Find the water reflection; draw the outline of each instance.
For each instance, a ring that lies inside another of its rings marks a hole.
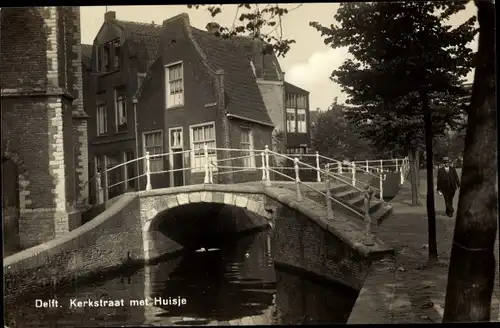
[[[224,325],[345,323],[356,296],[338,287],[307,279],[289,272],[275,271],[272,259],[271,231],[265,231],[242,239],[236,244],[218,251],[187,254],[131,273],[124,272],[121,276],[108,279],[104,277],[91,283],[81,284],[62,290],[52,291],[30,296],[29,300],[19,300],[5,306],[6,324],[10,327],[64,327],[144,325]],[[92,307],[70,308],[71,298],[80,300],[93,299],[124,300],[125,307],[105,308]],[[62,306],[57,308],[35,308],[35,299],[57,299]],[[186,298],[186,304],[181,306],[154,304],[154,299],[165,299],[179,297]],[[150,306],[130,306],[130,300],[144,300],[150,299]]]

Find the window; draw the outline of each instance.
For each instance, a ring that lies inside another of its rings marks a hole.
[[[125,180],[127,180],[126,185],[127,190],[133,190],[137,187],[135,187],[136,183],[136,179],[134,179],[136,176],[136,162],[132,162],[125,165],[124,174],[125,172]],[[124,162],[128,162],[134,159],[134,153],[131,151],[127,151],[125,152],[124,153]]]
[[[103,47],[103,72],[109,72],[111,67],[110,68],[111,54],[111,45],[110,43],[106,43]]]
[[[191,165],[194,171],[203,171],[205,167],[205,160],[204,149],[205,145],[209,148],[213,148],[208,150],[208,159],[209,163],[216,163],[217,160],[215,148],[216,147],[215,128],[215,123],[208,123],[210,124],[199,125],[190,127],[191,139],[191,145],[194,153],[193,158]]]
[[[241,149],[248,149],[248,151],[242,151],[241,157],[242,156],[248,156],[243,158],[243,167],[246,168],[254,168],[256,167],[255,162],[255,157],[253,143],[253,134],[251,130],[249,129],[244,128],[241,133]]]
[[[121,63],[121,53],[120,40],[118,39],[106,43],[102,45],[96,46],[96,71],[103,73],[111,72],[120,69]]]
[[[297,109],[297,132],[300,133],[305,133],[307,132],[306,115],[306,110],[304,109]]]
[[[105,102],[100,101],[97,105],[97,113],[96,117],[97,131],[97,135],[102,135],[106,133],[107,131],[107,108]]]
[[[127,100],[125,88],[119,88],[115,90],[115,121],[116,131],[118,132],[127,130],[127,108],[126,104]]]
[[[143,134],[144,154],[149,151],[149,155],[162,154],[163,152],[163,140],[162,131],[157,131],[153,132],[148,132]],[[163,158],[164,157],[160,156],[150,158],[150,172],[159,172],[163,171]]]
[[[287,127],[287,131],[290,132],[296,132],[296,119],[295,108],[288,108],[286,109]]]
[[[307,103],[306,105],[307,99],[306,101],[306,96],[302,95],[299,95],[297,98],[297,108],[302,109],[306,109]]]
[[[165,68],[166,82],[166,107],[169,108],[177,106],[183,105],[184,98],[183,89],[183,69],[182,62],[178,64],[170,65]]]
[[[306,148],[300,147],[298,148],[288,148],[287,151],[288,154],[305,154],[307,153]]]
[[[119,70],[120,69],[121,59],[121,55],[120,40],[118,39],[113,42],[114,58],[114,68],[115,70]]]
[[[287,131],[294,133],[307,133],[307,121],[306,117],[307,107],[307,96],[303,95],[299,95],[291,93],[287,93],[285,102],[286,106],[287,116]]]
[[[139,89],[144,81],[145,77],[146,77],[146,73],[137,73],[137,77],[138,79],[137,84],[137,88]]]

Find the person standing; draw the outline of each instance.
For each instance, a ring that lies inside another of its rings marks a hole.
[[[448,157],[443,158],[444,165],[438,169],[437,176],[437,190],[439,195],[444,197],[445,202],[446,206],[446,216],[452,217],[454,212],[453,203],[453,199],[456,191],[460,186],[460,181],[457,173],[455,169],[452,165]]]

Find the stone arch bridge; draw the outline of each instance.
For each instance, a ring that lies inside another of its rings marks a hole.
[[[297,202],[296,192],[288,188],[270,187],[264,185],[238,184],[228,185],[201,184],[152,190],[124,194],[106,202],[104,211],[85,224],[59,238],[12,255],[4,260],[6,295],[13,297],[30,289],[33,285],[54,284],[78,276],[83,276],[115,268],[157,260],[164,256],[181,250],[184,246],[163,232],[161,226],[169,214],[181,208],[183,212],[187,209],[202,204],[219,205],[223,208],[230,208],[247,212],[246,220],[241,219],[236,228],[237,233],[258,227],[271,226],[273,230],[272,239],[276,251],[275,265],[295,268],[347,286],[358,291],[361,287],[373,260],[392,254],[392,250],[374,236],[372,243],[366,244],[365,231],[349,217],[339,213],[332,217],[326,215],[326,207],[306,197]]]

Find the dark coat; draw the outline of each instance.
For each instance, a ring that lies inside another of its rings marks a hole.
[[[438,168],[437,179],[437,190],[442,192],[444,194],[454,194],[457,189],[458,189],[460,185],[460,181],[457,173],[454,167],[449,167],[449,171],[447,173],[444,167]]]

